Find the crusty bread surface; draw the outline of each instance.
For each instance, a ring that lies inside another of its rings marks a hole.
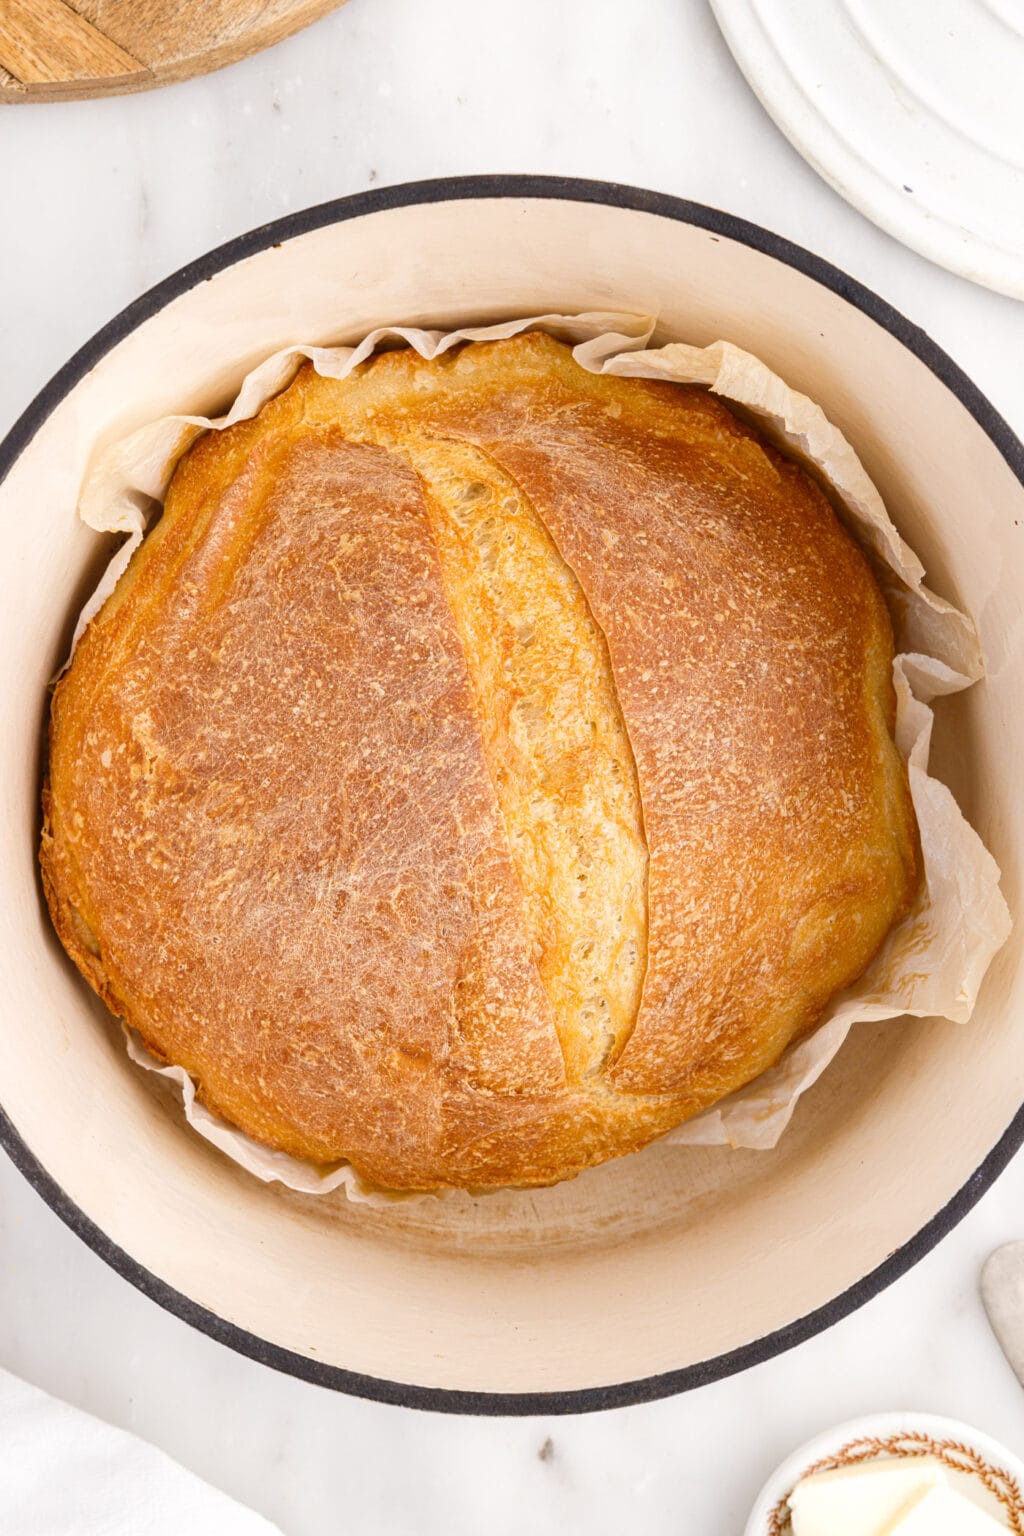
[[[252,420],[202,437],[177,467],[161,518],[81,641],[53,697],[41,864],[56,931],[86,979],[158,1056],[188,1069],[205,1104],[256,1139],[318,1164],[347,1159],[373,1183],[399,1189],[546,1185],[641,1146],[763,1072],[862,973],[914,896],[919,858],[906,772],[893,741],[892,628],[870,566],[813,481],[703,390],[586,373],[558,341],[533,333],[424,360],[408,349],[379,355],[339,382],[306,368]]]

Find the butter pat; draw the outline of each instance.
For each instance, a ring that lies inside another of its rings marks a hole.
[[[947,1486],[939,1485],[922,1496],[899,1520],[893,1531],[893,1536],[997,1536],[1001,1532],[1005,1535],[1006,1527],[967,1498],[960,1495]]]
[[[813,1474],[800,1481],[788,1499],[794,1536],[890,1536],[903,1514],[945,1484],[944,1470],[938,1459],[923,1458],[891,1458],[858,1464],[832,1471]]]

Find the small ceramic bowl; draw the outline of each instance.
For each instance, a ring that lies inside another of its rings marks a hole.
[[[787,1499],[800,1479],[812,1472],[823,1472],[882,1459],[932,1457],[945,1464],[953,1488],[974,1501],[1015,1536],[1024,1536],[1024,1462],[992,1438],[963,1422],[923,1413],[886,1413],[854,1419],[822,1433],[791,1454],[770,1477],[757,1498],[743,1536],[792,1536]]]

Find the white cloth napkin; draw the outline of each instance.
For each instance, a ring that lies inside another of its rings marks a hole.
[[[281,1536],[278,1528],[189,1473],[156,1448],[75,1408],[0,1370],[0,1531],[6,1536]]]

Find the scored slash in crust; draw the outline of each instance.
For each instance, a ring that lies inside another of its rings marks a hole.
[[[893,742],[892,635],[886,607],[866,561],[810,478],[700,389],[590,375],[553,339],[533,333],[424,360],[408,350],[380,355],[341,382],[305,370],[253,420],[202,438],[177,468],[162,517],[82,640],[54,696],[42,864],[56,930],[88,981],[157,1054],[189,1070],[206,1104],[254,1137],[318,1163],[347,1158],[370,1180],[394,1188],[547,1184],[640,1146],[759,1074],[865,969],[917,885],[916,835],[904,768]]]

